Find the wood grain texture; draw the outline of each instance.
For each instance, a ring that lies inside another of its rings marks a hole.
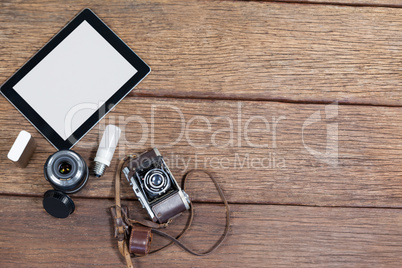
[[[242,205],[231,205],[232,224],[228,238],[216,252],[206,257],[195,257],[175,246],[155,255],[135,260],[136,267],[308,267],[338,267],[351,266],[356,267],[379,266],[398,267],[402,260],[400,238],[402,234],[402,210],[396,209],[318,208],[314,207]],[[124,267],[112,235],[112,224],[107,210],[113,203],[109,200],[84,199],[74,198],[78,210],[67,219],[56,219],[46,214],[41,205],[41,198],[25,197],[27,198],[0,196],[2,220],[0,224],[0,267],[52,267],[56,265],[64,267]],[[224,228],[224,206],[214,205],[196,204],[195,223],[183,240],[191,247],[200,251],[208,248],[218,239]],[[176,234],[183,226],[186,217],[182,216],[166,230],[171,234]],[[139,217],[143,215],[137,202],[130,202],[130,211]],[[156,248],[166,242],[155,236],[152,247]]]
[[[158,147],[178,180],[189,169],[202,168],[213,172],[231,203],[232,222],[228,238],[217,252],[206,257],[195,257],[174,246],[156,255],[134,260],[137,267],[397,267],[402,263],[402,189],[400,164],[402,159],[402,107],[385,107],[402,105],[402,9],[388,7],[401,5],[397,0],[328,0],[328,6],[319,0],[271,1],[191,1],[135,0],[88,1],[2,0],[0,4],[0,84],[7,79],[83,8],[90,8],[151,66],[152,73],[74,148],[92,166],[104,125],[113,123],[122,127],[123,134],[111,166],[101,178],[91,177],[84,190],[72,196],[77,210],[67,219],[54,219],[42,209],[42,194],[52,188],[43,178],[43,164],[54,149],[4,98],[0,98],[0,267],[124,267],[112,234],[112,223],[107,210],[113,203],[113,175],[118,159],[129,153],[138,153],[154,146]],[[195,223],[183,241],[198,251],[207,250],[219,237],[224,228],[224,209],[212,184],[204,175],[190,178],[187,192],[196,203]],[[37,141],[38,147],[28,167],[22,170],[13,166],[5,156],[21,129],[29,131]],[[146,217],[127,183],[123,182],[123,196],[136,217]],[[173,235],[178,234],[186,221],[185,215],[179,218],[166,230]],[[344,105],[324,105],[335,100],[348,104],[366,104],[384,106]],[[168,242],[155,236],[153,249]]]
[[[397,0],[263,0],[261,1],[272,2],[294,3],[309,4],[313,4],[334,5],[342,5],[357,6],[378,7],[394,7],[398,8],[402,7],[402,5],[401,1]]]
[[[211,98],[278,100],[305,102],[329,102],[336,100],[345,103],[356,103],[401,106],[402,65],[402,9],[392,8],[377,8],[319,5],[303,5],[267,2],[201,1],[110,1],[106,2],[92,1],[61,2],[40,0],[17,2],[7,0],[0,3],[0,81],[4,81],[22,65],[73,17],[81,8],[90,7],[131,47],[150,65],[153,71],[138,87],[134,94],[140,95]]]
[[[110,123],[119,125],[124,133],[111,165],[102,178],[91,177],[87,186],[76,195],[81,196],[109,198],[113,196],[112,178],[116,167],[117,159],[129,154],[142,152],[151,147],[158,147],[178,180],[187,171],[194,168],[204,168],[214,173],[231,202],[317,205],[322,206],[360,206],[401,207],[402,195],[401,175],[402,145],[402,109],[393,107],[334,106],[278,103],[164,99],[154,98],[125,98],[112,113],[73,148],[92,166],[100,138],[103,132],[98,129]],[[0,161],[0,193],[42,195],[50,186],[43,177],[43,164],[54,149],[3,97],[0,101]],[[39,147],[26,169],[10,168],[10,161],[5,157],[20,129],[28,130],[36,139]],[[206,177],[198,176],[189,182],[189,194],[195,201],[218,201],[219,197]],[[131,190],[126,183],[123,192],[125,198],[134,198]],[[337,163],[329,156],[337,149],[338,158]],[[336,108],[337,115],[331,118],[330,107]],[[313,115],[318,116],[321,121],[309,123]],[[319,154],[314,156],[314,150]]]

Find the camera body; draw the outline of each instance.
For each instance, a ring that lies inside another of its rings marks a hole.
[[[190,208],[190,203],[188,195],[181,189],[165,162],[162,156],[156,148],[155,148],[140,155],[136,158],[130,161],[129,166],[124,168],[123,171],[128,181],[132,187],[138,199],[146,210],[151,218],[155,222],[164,223],[166,222],[180,213]]]

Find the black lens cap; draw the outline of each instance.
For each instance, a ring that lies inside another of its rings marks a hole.
[[[74,212],[75,208],[74,202],[72,200],[69,196],[59,191],[53,190],[49,190],[44,194],[43,205],[44,209],[51,215],[58,218],[65,218],[67,217]]]

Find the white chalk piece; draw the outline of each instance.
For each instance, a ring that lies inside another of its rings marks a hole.
[[[23,168],[26,167],[36,147],[36,143],[31,134],[26,131],[22,130],[19,134],[16,139],[7,156],[12,161],[19,167]]]

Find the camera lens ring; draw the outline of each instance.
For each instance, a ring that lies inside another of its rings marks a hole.
[[[86,183],[88,179],[89,172],[86,163],[82,157],[77,153],[73,151],[69,150],[61,150],[50,156],[47,160],[44,167],[44,173],[45,177],[53,187],[55,189],[61,191],[65,193],[74,193],[79,191]],[[67,163],[71,165],[71,169],[69,172],[65,173],[60,172],[59,168],[62,163]]]
[[[64,174],[68,174],[70,173],[72,169],[72,165],[69,162],[65,161],[59,164],[57,169],[58,171],[58,173],[60,173],[64,175]]]
[[[67,155],[60,155],[55,158],[54,162],[51,167],[52,169],[53,174],[59,178],[59,179],[68,180],[72,179],[77,171],[79,167],[79,163],[78,159],[69,154]],[[65,164],[63,163],[69,164],[71,167],[70,171],[66,173],[61,173],[59,169],[62,164]]]
[[[166,172],[164,170],[160,169],[152,169],[148,171],[144,177],[144,182],[145,190],[151,194],[154,195],[159,195],[166,192],[166,190],[170,188],[171,184],[170,179]],[[162,182],[157,185],[155,184],[153,179],[157,177],[161,178]]]

